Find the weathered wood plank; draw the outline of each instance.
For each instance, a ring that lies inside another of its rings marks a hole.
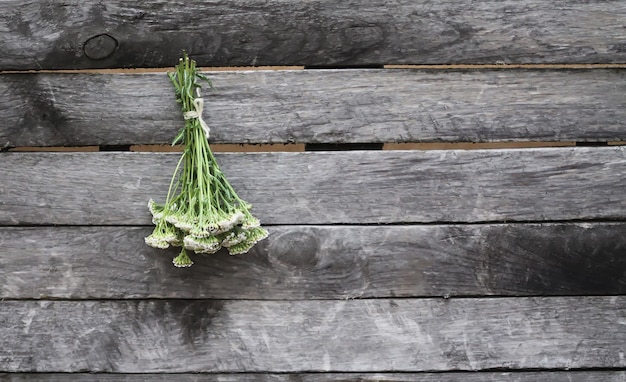
[[[233,185],[242,197],[255,205],[256,213],[265,224],[302,224],[517,221],[539,221],[581,219],[623,219],[626,215],[626,179],[623,175],[626,163],[626,146],[497,150],[379,151],[221,154],[218,159]],[[151,218],[146,206],[149,198],[164,199],[179,154],[165,153],[2,153],[0,172],[0,224],[28,224],[117,225],[150,224]]]
[[[553,382],[624,382],[626,378],[626,371],[551,371],[547,372],[535,371],[533,372],[478,372],[430,373],[301,373],[293,374],[289,373],[281,374],[256,373],[216,374],[197,373],[191,374],[112,374],[64,373],[28,373],[0,374],[0,380],[7,382],[45,381],[56,382],[74,382],[78,381],[95,382],[128,382],[133,381],[156,382],[169,382],[174,379],[178,382],[292,382],[323,382],[327,381],[344,382],[352,381],[367,382],[380,382],[384,381],[395,382],[455,382],[459,381],[472,382],[500,382],[504,380],[514,382],[534,382],[538,381]]]
[[[63,2],[3,0],[0,4],[0,69],[35,69],[133,67],[160,67],[174,65],[184,48],[197,57],[201,65],[219,66],[292,65],[352,65],[434,63],[621,63],[626,61],[623,28],[626,9],[621,1],[558,1],[524,0],[440,1],[436,2],[401,0],[342,1],[242,0],[226,2],[197,0],[181,2],[158,0],[147,2],[131,2],[120,0],[72,0]]]
[[[42,298],[97,299],[115,298],[310,299],[327,299],[436,296],[517,295],[603,295],[626,294],[626,223],[585,224],[518,224],[455,226],[311,226],[269,227],[271,235],[246,255],[236,258],[225,253],[209,256],[191,256],[195,264],[191,269],[175,269],[170,260],[177,254],[175,250],[165,252],[146,246],[142,240],[152,229],[145,227],[72,227],[0,228],[0,298],[17,299]]]
[[[215,143],[303,143],[511,141],[626,141],[626,72],[618,70],[540,71],[536,70],[446,71],[388,70],[308,70],[304,71],[259,71],[210,73],[219,91],[207,95],[205,118],[212,127],[211,141]],[[174,98],[173,91],[165,74],[11,74],[0,77],[0,146],[59,146],[170,143],[182,124],[182,117]]]
[[[0,370],[12,372],[62,372],[85,371],[108,372],[266,372],[342,371],[346,372],[480,370],[492,368],[518,369],[601,368],[626,367],[622,349],[626,342],[626,296],[609,297],[458,299],[423,299],[278,302],[274,301],[175,300],[131,301],[0,301],[0,335],[4,345],[0,349]]]

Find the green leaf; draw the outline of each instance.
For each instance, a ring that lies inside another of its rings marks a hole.
[[[185,132],[185,128],[181,128],[172,143],[172,146],[176,145],[178,143],[183,141]]]

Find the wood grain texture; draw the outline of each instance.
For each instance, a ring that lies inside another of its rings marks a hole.
[[[288,372],[325,371],[332,372],[482,370],[496,367],[505,369],[614,368],[626,367],[623,347],[626,342],[626,296],[616,297],[423,299],[328,301],[226,301],[222,300],[84,301],[0,301],[0,335],[4,345],[0,350],[0,370],[11,372],[69,372],[84,371],[107,372]]]
[[[63,2],[3,0],[0,4],[0,49],[3,53],[0,62],[1,69],[39,69],[173,66],[184,49],[195,56],[202,65],[217,66],[296,65],[339,65],[477,63],[622,63],[626,61],[623,28],[626,8],[620,0],[596,1],[487,0],[475,1],[441,1],[437,2],[402,0],[391,2],[385,0],[347,1],[316,0],[303,2],[290,0],[242,0],[227,2],[202,0],[133,2],[121,0],[72,0]]]
[[[209,72],[218,90],[206,95],[205,118],[212,128],[211,143],[294,143],[423,142],[556,141],[626,141],[626,72],[622,70],[582,70],[562,71],[520,70],[456,71],[393,70],[309,70],[301,71]],[[184,122],[166,74],[74,74],[42,73],[38,74],[9,74],[0,76],[0,146],[60,146],[145,144],[170,143]]]
[[[7,382],[27,382],[38,381],[61,382],[76,382],[80,381],[91,382],[131,382],[135,381],[152,382],[169,382],[175,379],[178,382],[324,382],[328,381],[335,382],[431,382],[499,382],[503,381],[518,382],[534,382],[538,381],[555,382],[623,382],[626,378],[626,371],[537,371],[533,372],[477,372],[427,373],[300,373],[294,374],[290,373],[282,374],[255,373],[217,374],[196,373],[192,374],[123,374],[53,373],[11,373],[0,374],[0,380]]]
[[[255,214],[266,224],[300,224],[521,221],[539,221],[579,219],[623,219],[626,215],[626,176],[626,146],[586,147],[492,150],[310,152],[306,153],[242,153],[222,154],[217,157],[230,181],[242,197],[255,205]],[[146,206],[149,199],[163,200],[180,154],[164,153],[2,153],[0,172],[0,224],[134,225],[151,223],[151,218]]]
[[[258,244],[246,255],[234,257],[222,252],[211,256],[192,256],[195,265],[189,269],[175,269],[170,260],[178,254],[176,250],[160,251],[147,246],[142,239],[152,231],[147,227],[72,227],[0,228],[0,298],[17,299],[42,298],[91,299],[185,298],[238,299],[332,299],[433,296],[524,295],[607,295],[626,294],[626,223],[582,224],[507,224],[460,226],[286,226],[269,227],[270,237]]]

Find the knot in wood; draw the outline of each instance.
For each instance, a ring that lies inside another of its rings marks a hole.
[[[115,38],[106,33],[94,36],[90,38],[84,43],[83,48],[84,53],[89,59],[94,60],[101,60],[106,58],[110,56],[118,49],[119,43]]]
[[[298,269],[313,269],[318,262],[318,256],[317,258],[319,244],[317,236],[310,232],[306,231],[289,231],[275,237],[271,236],[272,240],[270,244],[268,254],[271,262],[276,265]]]

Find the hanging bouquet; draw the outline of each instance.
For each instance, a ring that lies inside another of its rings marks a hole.
[[[184,54],[176,68],[175,73],[167,73],[175,88],[177,100],[182,109],[185,125],[176,137],[173,144],[184,143],[184,150],[172,177],[165,203],[161,204],[151,200],[147,203],[156,229],[144,240],[149,246],[163,249],[172,246],[182,247],[180,254],[172,260],[175,267],[190,267],[193,263],[186,252],[189,250],[199,254],[212,254],[224,247],[233,255],[245,253],[259,241],[267,237],[269,233],[260,226],[260,221],[250,213],[251,205],[238,196],[220,169],[208,144],[209,128],[202,118],[203,102],[198,81],[204,81],[212,89],[211,81],[197,69],[195,61]]]

